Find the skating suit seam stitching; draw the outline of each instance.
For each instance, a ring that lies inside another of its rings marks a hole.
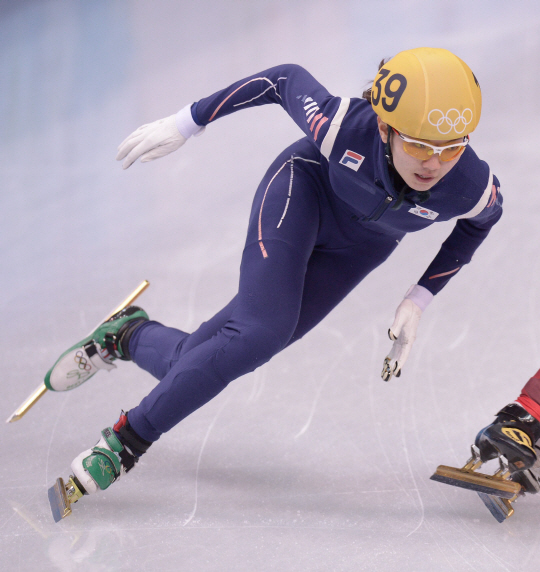
[[[272,177],[265,190],[259,211],[258,224],[258,243],[264,258],[268,258],[268,254],[264,245],[262,234],[262,215],[266,198],[271,185],[275,179],[289,162],[291,166],[291,172],[289,180],[288,196],[287,199],[283,214],[276,228],[280,227],[282,222],[286,215],[292,194],[292,187],[294,175],[294,161],[299,160],[320,165],[319,162],[304,158],[293,154],[290,159],[287,159],[279,168]]]
[[[284,244],[285,244],[290,247],[294,247],[294,244],[290,243],[287,241],[283,239],[277,238],[271,238],[269,239],[265,239],[265,243],[278,242]],[[252,240],[248,242],[246,242],[245,248],[259,244],[259,240]],[[298,249],[294,249],[294,252],[301,255],[304,251],[302,248],[302,250]]]
[[[218,106],[214,111],[210,118],[207,123],[210,123],[214,119],[223,105],[234,95],[244,87],[249,84],[255,81],[266,81],[271,84],[269,87],[256,97],[264,95],[269,89],[273,88],[277,96],[282,99],[277,89],[278,82],[281,80],[286,80],[286,77],[279,77],[274,85],[269,78],[265,77],[256,77],[258,78],[253,78],[240,86],[227,96]],[[248,102],[242,102],[238,104],[233,104],[233,108],[244,104]]]
[[[269,182],[265,190],[259,211],[258,224],[258,243],[264,258],[268,257],[262,238],[262,214],[266,197],[270,187],[274,180],[279,174],[290,160],[286,160],[281,166],[272,177]]]

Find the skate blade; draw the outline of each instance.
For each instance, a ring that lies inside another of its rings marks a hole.
[[[491,495],[505,499],[510,499],[514,500],[521,490],[521,485],[513,481],[497,476],[484,474],[465,469],[461,469],[440,465],[431,477],[431,480],[474,491],[482,495]]]
[[[508,518],[513,515],[514,511],[509,500],[505,498],[498,497],[479,492],[478,495],[482,501],[494,517],[499,523],[503,523]]]
[[[48,489],[48,497],[54,521],[57,522],[71,514],[71,503],[67,497],[66,488],[63,479],[60,477],[53,486]]]

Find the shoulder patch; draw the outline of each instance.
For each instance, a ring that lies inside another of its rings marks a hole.
[[[343,120],[347,112],[350,102],[350,98],[342,98],[338,110],[333,118],[326,134],[321,144],[321,153],[328,161]]]
[[[466,213],[449,220],[472,218],[478,215],[488,204],[490,198],[493,198],[493,175],[490,169],[489,171],[488,182],[482,195],[477,203],[473,209]],[[495,199],[496,197],[496,190],[495,188]],[[494,203],[492,202],[490,206]]]

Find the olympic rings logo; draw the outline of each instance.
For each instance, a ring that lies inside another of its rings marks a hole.
[[[436,127],[439,132],[444,135],[448,134],[453,128],[458,135],[464,132],[468,124],[472,123],[473,117],[472,109],[466,108],[462,113],[453,107],[444,114],[441,110],[435,109],[430,112],[428,116],[428,120],[430,124]]]
[[[90,370],[92,366],[88,363],[88,361],[84,356],[83,352],[80,349],[75,355],[74,360],[78,365],[79,369],[83,370],[88,371]]]

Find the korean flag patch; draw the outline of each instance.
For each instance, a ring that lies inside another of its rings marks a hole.
[[[426,219],[434,220],[438,217],[439,213],[423,207],[417,205],[413,208],[409,209],[408,212]]]

